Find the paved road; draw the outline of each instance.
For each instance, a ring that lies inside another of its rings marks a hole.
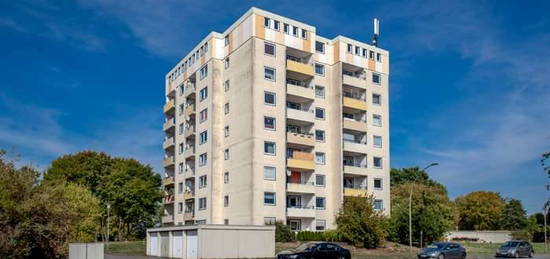
[[[117,255],[113,255],[105,254],[104,258],[107,259],[168,259],[166,258],[159,257],[145,256],[135,256]],[[489,256],[485,256],[471,255],[473,256],[468,256],[467,259],[495,259],[495,257],[490,255]],[[550,259],[550,255],[542,255],[544,256],[538,255],[534,255],[536,256],[532,258],[535,259]],[[408,257],[406,257],[394,257],[396,259],[404,259]],[[393,257],[385,257],[384,257],[385,258],[389,259]],[[369,258],[371,257],[367,257],[365,258]],[[412,257],[410,258],[414,258],[416,257]]]
[[[104,257],[104,259],[168,259],[163,257],[143,256],[139,256],[121,255],[115,255],[105,254]]]

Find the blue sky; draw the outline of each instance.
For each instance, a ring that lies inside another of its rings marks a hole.
[[[162,155],[162,110],[165,73],[191,48],[212,30],[222,31],[253,5],[316,26],[318,34],[330,38],[339,34],[367,42],[371,39],[373,17],[381,19],[380,46],[391,52],[390,106],[391,116],[391,167],[422,166],[434,161],[441,164],[429,170],[430,176],[447,185],[451,197],[482,189],[500,192],[503,196],[520,198],[529,212],[539,211],[548,195],[544,188],[546,179],[538,162],[541,154],[550,150],[550,12],[550,1],[326,1],[209,1],[139,0],[16,1],[0,0],[0,147],[21,155],[21,163],[31,163],[43,169],[58,155],[87,149],[102,150],[118,156],[135,157],[160,171]]]

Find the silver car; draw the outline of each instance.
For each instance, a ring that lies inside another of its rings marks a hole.
[[[445,259],[449,259],[453,258],[460,259],[466,258],[466,249],[457,243],[447,242],[435,242],[420,251],[417,256],[419,258],[430,258]]]
[[[534,255],[534,250],[530,243],[525,241],[513,240],[514,241],[509,241],[505,243],[499,248],[498,248],[496,252],[495,257],[513,257],[518,258],[524,256],[533,257]]]

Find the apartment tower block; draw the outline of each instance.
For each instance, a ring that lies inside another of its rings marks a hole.
[[[315,27],[256,8],[251,8],[223,33],[212,32],[204,39],[167,74],[165,86],[166,95],[164,131],[166,135],[163,145],[165,156],[163,163],[166,175],[162,182],[165,188],[163,225],[198,224],[245,224],[260,225],[283,221],[294,230],[321,231],[335,227],[335,219],[345,197],[375,195],[374,208],[389,214],[390,209],[388,80],[389,72],[389,52],[375,46],[340,36],[330,40],[317,35]]]

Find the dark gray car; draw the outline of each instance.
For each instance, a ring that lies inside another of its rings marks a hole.
[[[525,241],[516,240],[512,240],[505,243],[499,248],[498,248],[496,252],[495,257],[513,257],[517,258],[525,256],[532,257],[534,256],[534,250],[530,243]]]
[[[466,258],[466,249],[457,243],[447,242],[436,242],[423,249],[418,253],[417,258],[427,258],[448,259],[454,258],[461,259]]]

